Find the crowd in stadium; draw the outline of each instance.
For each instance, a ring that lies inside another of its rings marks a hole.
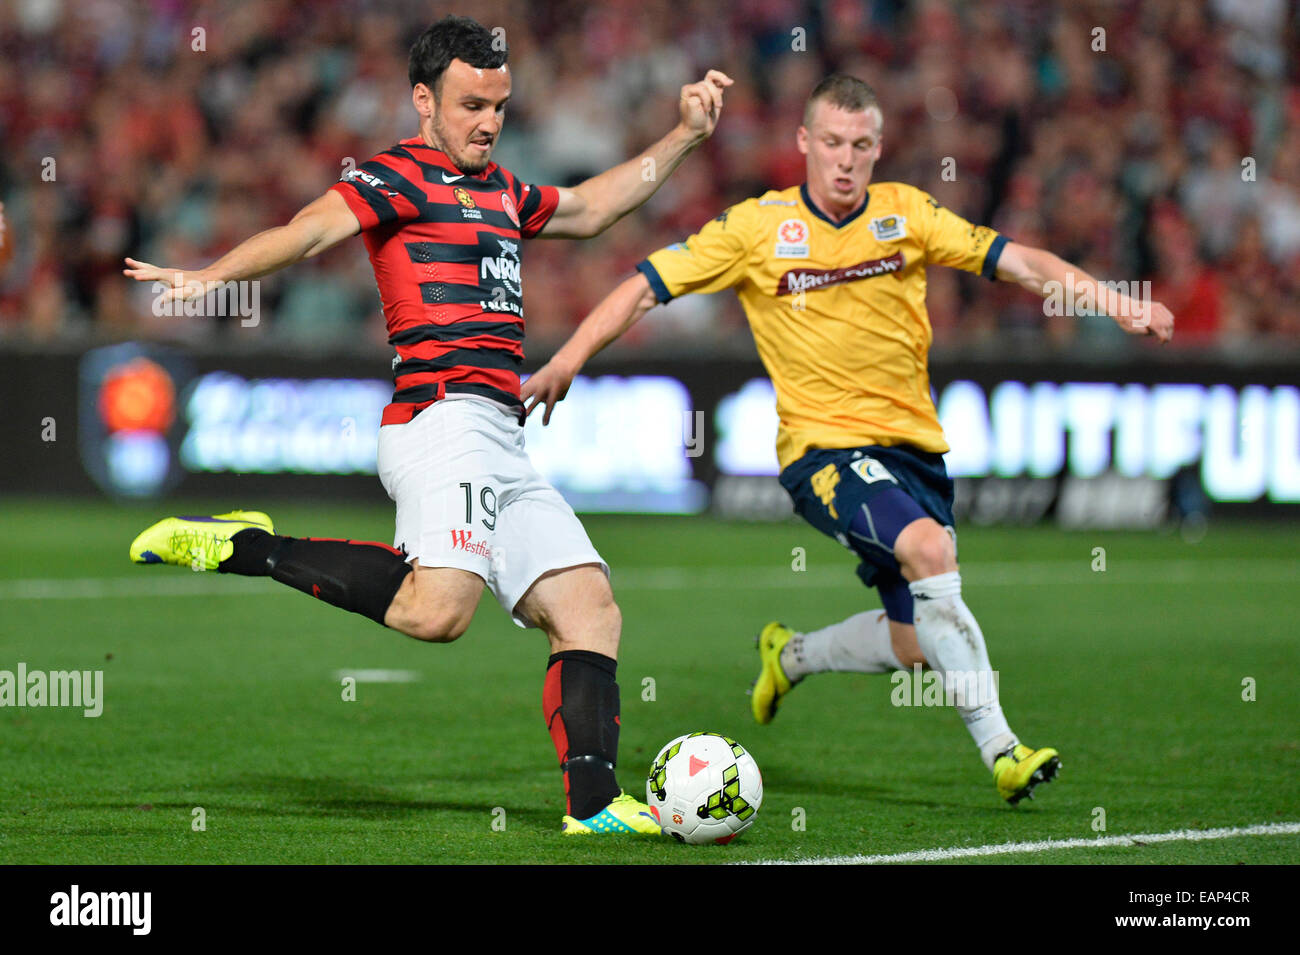
[[[417,33],[444,12],[467,13],[505,32],[515,90],[495,159],[528,181],[570,185],[640,151],[676,122],[678,88],[716,66],[734,77],[718,131],[645,207],[593,241],[532,242],[525,255],[526,314],[532,347],[559,340],[646,254],[694,231],[733,201],[802,181],[803,163],[793,138],[809,90],[830,69],[848,71],[874,84],[885,109],[885,148],[874,178],[910,181],[965,217],[1077,262],[1100,279],[1151,281],[1151,295],[1174,310],[1179,347],[1300,344],[1300,6],[1293,0],[1156,0],[1051,4],[1014,0],[961,4],[945,0],[616,0],[599,4],[480,0],[454,8],[425,2],[165,0],[13,0],[0,6],[0,190],[7,226],[0,255],[0,340],[79,341],[100,337],[273,342],[288,347],[354,347],[359,336],[382,344],[385,327],[362,243],[349,243],[263,281],[259,324],[153,315],[150,290],[121,277],[123,256],[187,268],[203,266],[252,233],[284,222],[355,164],[416,131],[406,74],[407,47]],[[1045,318],[1042,304],[1017,288],[932,268],[928,304],[938,346],[1145,348],[1104,320]],[[687,297],[652,315],[628,339],[642,347],[747,348],[743,317],[731,294]]]

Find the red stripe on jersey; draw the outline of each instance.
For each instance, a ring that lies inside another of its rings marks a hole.
[[[412,344],[395,346],[398,356],[402,359],[419,359],[428,360],[437,358],[451,351],[467,348],[481,348],[496,351],[506,351],[515,356],[523,357],[522,342],[491,335],[474,335],[446,341],[425,341]]]
[[[400,390],[426,384],[448,383],[489,385],[518,398],[520,394],[520,381],[518,373],[510,370],[467,368],[462,366],[454,369],[397,375],[395,381],[396,388]]]
[[[525,186],[521,187],[527,203],[531,191],[538,193],[540,201],[537,209],[534,213],[521,223],[521,233],[524,238],[531,238],[537,235],[552,217],[558,205],[559,199],[558,189],[550,186]]]
[[[412,315],[411,319],[399,325],[389,324],[390,337],[408,329],[432,324],[442,327],[452,327],[459,322],[485,320],[485,313],[479,305],[457,304],[423,306],[420,313]],[[521,321],[518,316],[504,314],[495,317],[499,320],[512,320]]]
[[[478,263],[445,263],[435,262],[427,263],[418,261],[414,263],[417,275],[424,273],[423,281],[435,281],[450,284],[469,286],[477,286],[480,270]]]
[[[357,219],[362,232],[374,228],[378,223],[378,217],[376,213],[357,191],[344,183],[335,183],[329,191],[337,192],[344,200]]]

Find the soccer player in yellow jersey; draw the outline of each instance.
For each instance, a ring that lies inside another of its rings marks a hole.
[[[545,404],[544,424],[584,363],[658,304],[688,293],[736,289],[777,396],[779,477],[800,516],[856,553],[862,582],[879,589],[884,607],[805,634],[772,622],[759,633],[760,673],[751,693],[756,721],[770,723],[783,696],[807,674],[834,670],[883,673],[926,664],[938,675],[1005,799],[1014,804],[1055,775],[1061,763],[1055,749],[1024,746],[1008,726],[979,624],[962,599],[952,518],[953,488],[941,456],[949,450],[931,398],[927,359],[932,334],[925,307],[926,265],[944,265],[1019,285],[1042,296],[1071,284],[1128,332],[1170,340],[1174,318],[1162,304],[1135,300],[1100,285],[1086,273],[1045,250],[1022,246],[986,227],[970,224],[915,187],[895,182],[870,183],[882,146],[882,114],[872,88],[856,78],[837,73],[820,82],[808,100],[796,141],[806,160],[806,182],[731,206],[689,239],[653,253],[587,317],[564,347],[522,387],[529,412]]]

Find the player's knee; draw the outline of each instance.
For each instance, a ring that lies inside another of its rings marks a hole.
[[[573,609],[579,611],[577,616],[587,621],[596,629],[618,631],[621,627],[621,611],[616,602],[608,579],[604,573],[594,568],[582,568],[585,578],[578,594],[578,599],[573,602]]]
[[[621,610],[613,597],[612,592],[607,585],[597,590],[559,619],[552,621],[551,635],[555,645],[568,649],[586,649],[612,656],[616,654],[621,633],[622,621]]]
[[[621,610],[610,591],[606,598],[599,605],[597,610],[599,630],[616,641],[621,633],[622,619]]]
[[[569,626],[562,628],[571,631],[581,631],[590,636],[600,639],[617,639],[621,632],[622,620],[621,610],[615,600],[607,582],[602,581],[602,586],[593,589],[577,613],[570,615]]]
[[[906,529],[896,546],[895,554],[908,580],[916,580],[957,570],[954,545],[951,537],[946,530],[936,524],[930,524],[917,527],[912,534]]]

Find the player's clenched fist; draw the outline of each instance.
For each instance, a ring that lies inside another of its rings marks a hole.
[[[723,90],[734,82],[729,76],[717,70],[709,70],[702,81],[681,87],[680,103],[681,125],[694,135],[704,139],[710,136],[716,127],[723,106]]]
[[[1115,320],[1120,327],[1130,334],[1145,334],[1153,336],[1162,343],[1171,341],[1174,331],[1174,317],[1169,309],[1159,302],[1140,302],[1129,298],[1130,308],[1122,310],[1126,313],[1116,316]]]

